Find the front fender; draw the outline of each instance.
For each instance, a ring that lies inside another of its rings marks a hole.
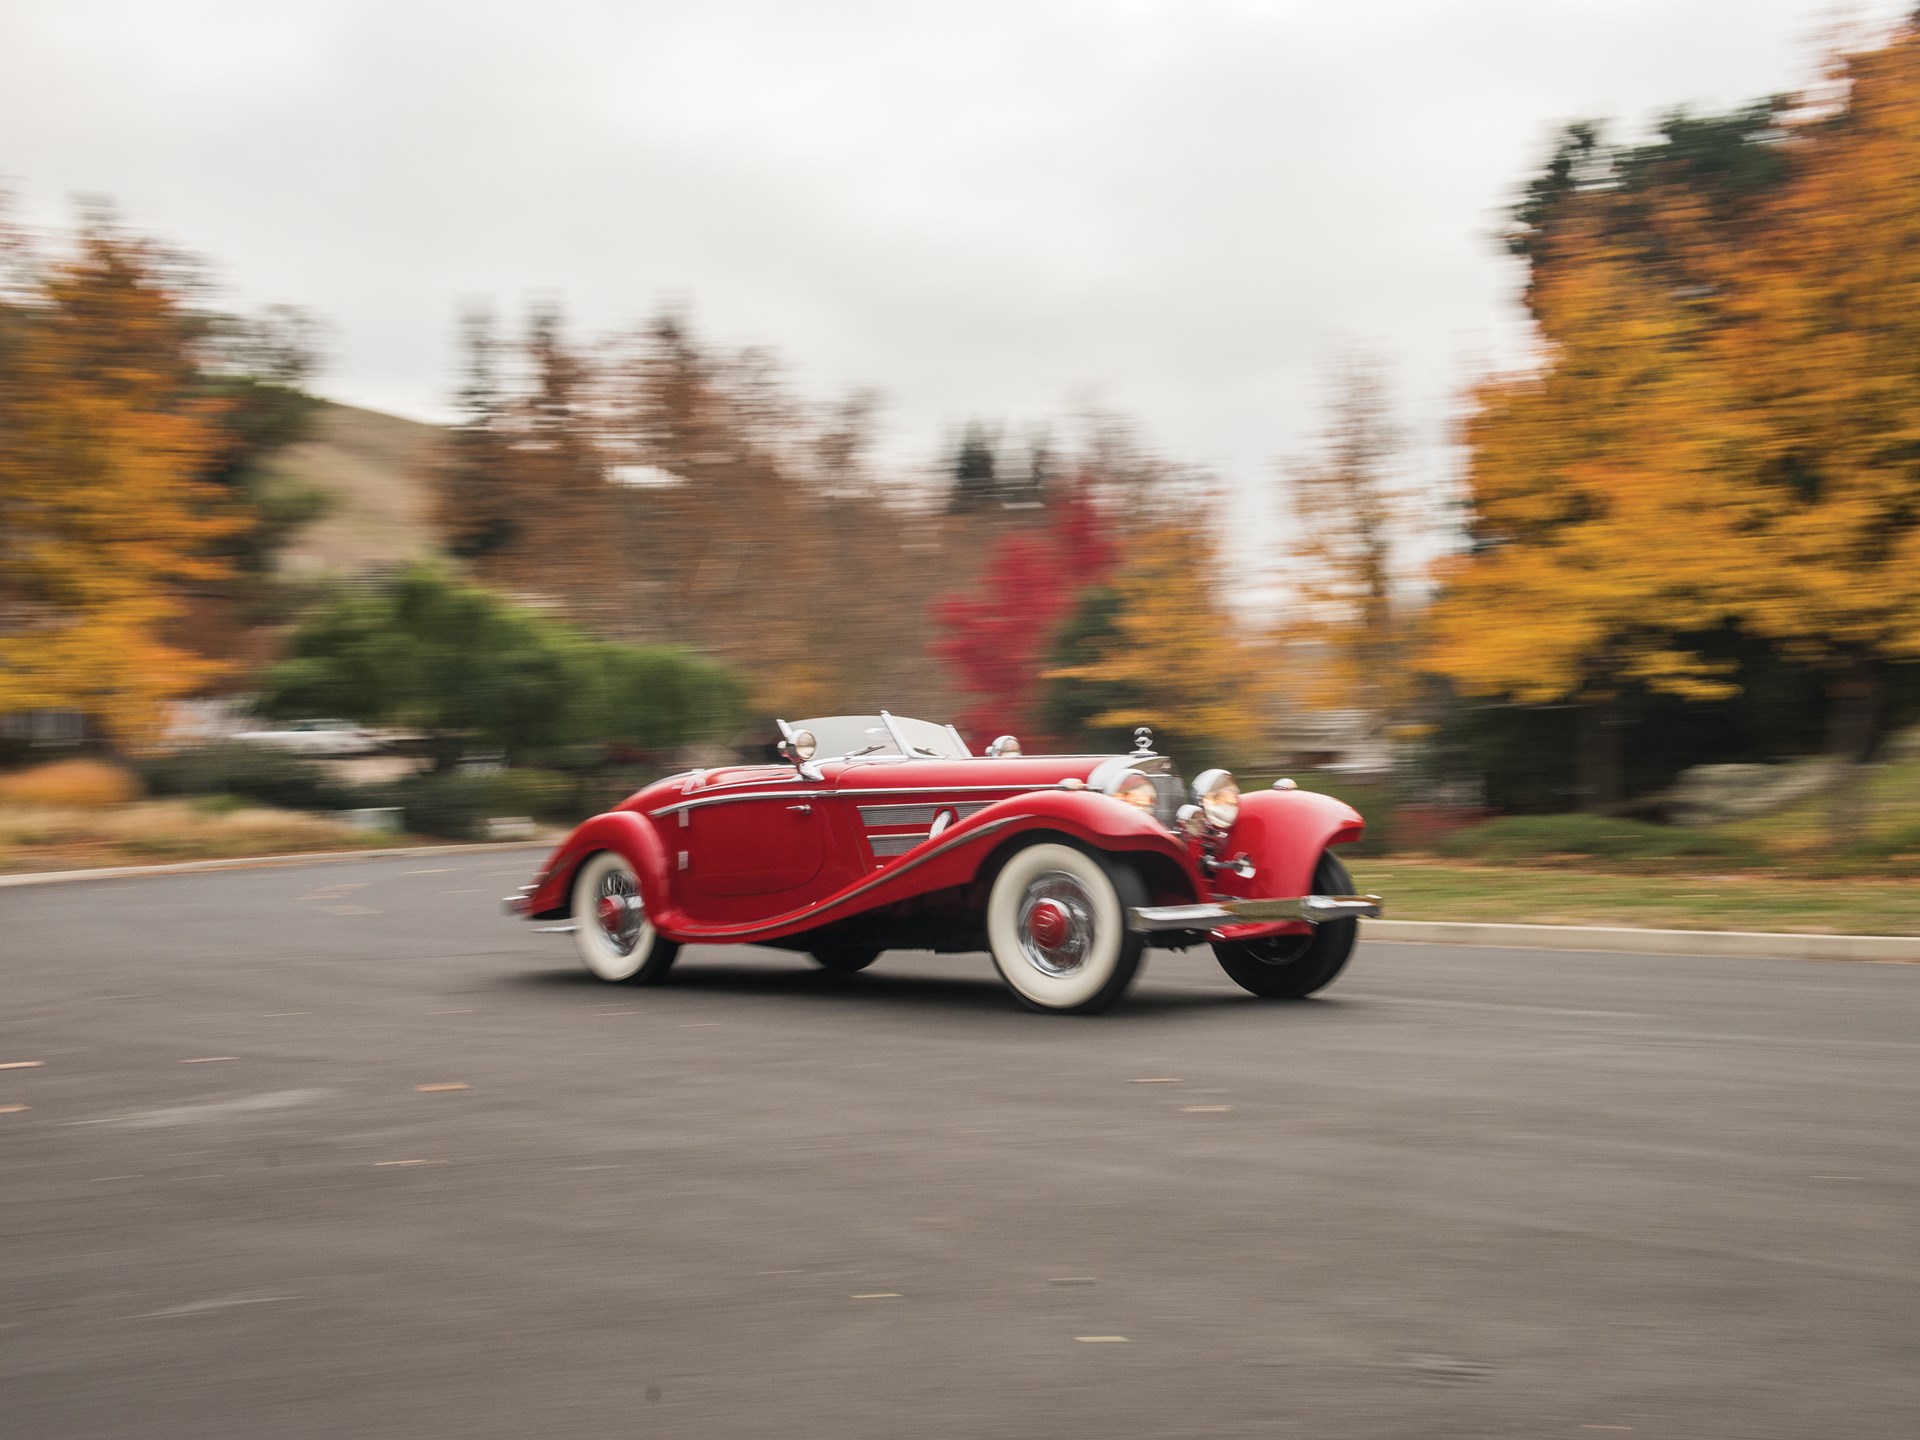
[[[1253,865],[1253,874],[1244,878],[1223,869],[1209,882],[1218,894],[1236,898],[1293,897],[1314,894],[1314,873],[1322,853],[1330,847],[1356,840],[1364,833],[1365,821],[1353,807],[1331,796],[1305,790],[1266,790],[1244,794],[1238,818],[1217,851],[1225,860],[1244,855]],[[1308,930],[1303,922],[1232,927],[1220,933],[1232,939]]]
[[[649,820],[643,816],[626,810],[603,813],[582,823],[553,851],[539,873],[525,910],[534,919],[560,918],[568,914],[573,877],[582,862],[599,850],[613,850],[625,856],[635,869],[644,906],[649,916],[670,923],[671,896],[666,848]]]

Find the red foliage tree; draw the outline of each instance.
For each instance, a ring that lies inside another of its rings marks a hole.
[[[1002,733],[1014,733],[1030,744],[1050,738],[1040,732],[1039,708],[1050,651],[1062,623],[1071,615],[1082,593],[1105,579],[1117,555],[1106,522],[1083,481],[1050,506],[1044,528],[1004,532],[973,591],[936,600],[932,611],[940,637],[932,647],[937,658],[954,669],[959,687],[972,697],[958,723],[976,747]]]

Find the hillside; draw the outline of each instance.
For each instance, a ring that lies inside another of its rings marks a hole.
[[[273,469],[288,482],[318,489],[331,497],[329,512],[301,530],[283,550],[280,565],[283,573],[357,575],[437,553],[440,541],[433,519],[431,476],[445,432],[440,427],[325,401],[310,440],[286,448],[273,461]]]

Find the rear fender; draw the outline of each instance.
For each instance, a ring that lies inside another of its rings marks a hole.
[[[672,908],[666,848],[647,817],[625,810],[600,814],[582,823],[555,849],[539,873],[527,909],[531,919],[561,918],[569,912],[572,881],[581,864],[594,853],[605,849],[621,854],[634,866],[647,916],[663,929],[669,928],[677,917]]]

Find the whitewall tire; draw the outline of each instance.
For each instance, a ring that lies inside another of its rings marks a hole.
[[[634,868],[623,854],[602,850],[589,857],[577,872],[572,886],[570,909],[575,943],[586,970],[606,982],[655,983],[664,977],[679,952],[678,944],[659,935],[645,913]]]
[[[1130,868],[1065,844],[1039,841],[1012,853],[994,880],[987,903],[986,928],[991,955],[1004,981],[1027,1006],[1042,1011],[1089,1013],[1105,1009],[1119,999],[1140,968],[1145,938],[1126,927],[1126,910],[1146,903],[1143,884]]]

